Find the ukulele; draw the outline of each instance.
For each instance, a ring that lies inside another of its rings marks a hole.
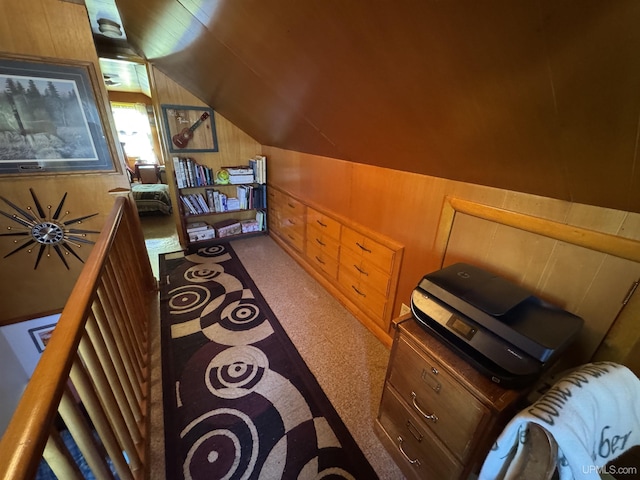
[[[193,137],[195,129],[205,120],[209,117],[209,113],[205,112],[191,127],[185,128],[180,132],[174,135],[172,138],[173,143],[179,148],[185,148]]]

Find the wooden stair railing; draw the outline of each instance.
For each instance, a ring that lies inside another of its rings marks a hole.
[[[26,388],[0,443],[0,479],[34,479],[43,457],[59,479],[85,478],[72,458],[62,439],[56,423],[58,412],[96,479],[118,478],[122,480],[145,478],[148,470],[147,457],[149,388],[148,375],[148,332],[150,305],[156,288],[136,210],[129,198],[118,197],[101,233],[86,262],[59,319],[58,323]]]

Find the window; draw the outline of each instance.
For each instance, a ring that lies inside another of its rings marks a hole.
[[[146,105],[137,103],[137,104],[116,102],[111,102],[111,106],[119,140],[124,146],[125,153],[129,161],[134,160],[143,163],[154,164],[158,164],[158,160],[154,151],[150,125],[147,112]]]

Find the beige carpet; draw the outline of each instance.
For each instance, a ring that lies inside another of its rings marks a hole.
[[[378,410],[389,354],[387,349],[268,236],[260,236],[232,242],[232,245],[248,272],[313,373],[369,461],[382,479],[403,479],[404,477],[377,438],[373,430],[373,422]],[[160,363],[160,341],[158,324],[152,327],[152,364],[151,381],[152,385],[151,408],[151,479],[165,479]],[[142,223],[153,269],[157,276],[157,254],[180,250],[171,221],[162,217],[144,217]]]

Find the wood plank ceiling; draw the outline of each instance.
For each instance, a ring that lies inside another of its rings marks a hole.
[[[279,0],[116,0],[130,44],[160,69],[263,144],[346,160],[640,213],[640,174],[636,151],[640,102],[640,2],[631,0],[611,2],[592,0],[451,1]]]

